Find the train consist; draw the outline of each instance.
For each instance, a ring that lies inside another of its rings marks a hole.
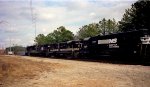
[[[86,38],[81,40],[75,40],[64,42],[52,44],[37,45],[29,46],[26,49],[26,55],[31,56],[42,56],[55,57],[74,58],[90,58],[105,59],[109,59],[128,60],[133,60],[147,61],[145,62],[150,61],[150,34],[149,30],[145,29],[140,30],[130,31],[122,33],[117,33],[101,36],[100,35],[93,37]]]

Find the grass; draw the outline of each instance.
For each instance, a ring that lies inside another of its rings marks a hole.
[[[32,79],[40,73],[45,72],[54,72],[56,68],[61,68],[62,66],[61,64],[57,63],[53,63],[38,61],[34,61],[27,59],[20,58],[16,56],[11,56],[13,57],[7,56],[0,56],[0,84],[7,82],[13,82],[14,80],[27,79]]]

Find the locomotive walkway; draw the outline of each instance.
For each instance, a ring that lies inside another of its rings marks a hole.
[[[24,68],[28,71],[30,69],[34,71],[31,72],[39,72],[33,77],[31,77],[30,73],[24,73],[27,75],[21,78],[10,78],[12,79],[16,79],[8,83],[4,83],[0,82],[0,87],[149,87],[150,85],[150,66],[134,65],[114,64],[106,63],[94,62],[82,61],[70,60],[58,59],[44,58],[36,57],[32,57],[22,56],[24,57],[17,56],[0,56],[0,62],[3,61],[3,57],[9,57],[6,59],[12,59],[16,60],[14,62],[19,60],[20,64],[24,64],[24,63],[28,64]],[[17,67],[17,63],[12,63],[16,65]],[[40,64],[38,63],[35,62],[40,62]],[[0,65],[2,65],[1,62]],[[40,68],[35,68],[38,67]],[[25,68],[30,68],[28,69]]]

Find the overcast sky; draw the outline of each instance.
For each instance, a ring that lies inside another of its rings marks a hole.
[[[60,26],[64,26],[75,34],[79,29],[81,27],[86,24],[97,22],[103,18],[110,19],[114,18],[118,21],[120,21],[125,11],[125,9],[130,8],[133,3],[137,1],[135,0],[32,0],[33,15],[36,16],[36,24],[37,36],[40,32],[41,33],[45,35],[51,32],[56,29]],[[35,32],[34,34],[35,29],[33,24],[32,22],[31,9],[31,5],[30,0],[0,0],[0,48],[9,46],[10,44],[10,38],[11,40],[12,44],[25,46],[30,45],[34,43]]]

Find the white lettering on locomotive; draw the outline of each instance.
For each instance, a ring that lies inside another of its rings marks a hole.
[[[98,44],[109,44],[109,48],[119,48],[119,46],[117,44],[117,38],[112,38],[114,39],[108,39],[102,40],[98,40]]]
[[[98,40],[98,44],[109,44],[109,39],[105,39],[107,40]]]
[[[112,38],[114,39],[108,39],[102,40],[98,40],[98,44],[108,44],[117,43],[117,38]]]
[[[117,38],[113,38],[115,39],[109,39],[109,43],[117,43]]]
[[[109,48],[118,48],[120,47],[116,44],[109,44]]]

